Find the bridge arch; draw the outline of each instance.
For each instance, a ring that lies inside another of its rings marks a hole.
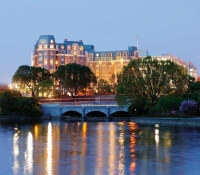
[[[72,111],[67,111],[62,114],[62,116],[81,116],[83,115],[79,112],[75,111],[70,110]]]
[[[87,113],[86,112],[86,117],[90,116],[101,117],[106,117],[106,114],[104,112],[97,110],[99,111],[91,111]]]
[[[112,113],[111,112],[110,116],[115,117],[128,117],[128,112],[126,111],[117,111]]]

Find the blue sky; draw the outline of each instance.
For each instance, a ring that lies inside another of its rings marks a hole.
[[[138,36],[139,42],[139,49],[147,49],[153,53],[172,53],[185,61],[191,61],[200,69],[199,53],[200,43],[200,0],[120,0],[56,0],[0,0],[0,83],[11,83],[12,77],[17,69],[21,65],[30,65],[30,57],[35,43],[40,35],[54,35],[57,42],[63,42],[64,38],[71,40],[83,40],[84,44],[91,44],[95,46],[96,51],[125,49],[129,46],[136,46],[136,36]]]

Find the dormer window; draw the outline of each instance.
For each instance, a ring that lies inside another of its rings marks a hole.
[[[67,48],[67,50],[71,50],[71,45],[68,45]]]
[[[90,58],[93,57],[93,53],[89,53],[89,56]]]
[[[73,49],[75,52],[77,50],[77,46],[74,46]]]
[[[80,46],[80,51],[83,51],[83,46]]]

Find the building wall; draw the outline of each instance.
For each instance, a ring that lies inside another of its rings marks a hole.
[[[137,50],[137,48],[133,46],[129,46],[127,50],[105,51],[95,51],[95,47],[92,45],[84,45],[82,40],[78,41],[69,41],[66,39],[64,39],[63,43],[56,43],[55,39],[53,35],[41,35],[37,41],[34,50],[32,58],[32,65],[36,67],[42,67],[48,70],[52,73],[56,71],[59,66],[71,63],[75,63],[88,66],[94,72],[98,79],[103,79],[109,82],[110,77],[114,74],[115,75],[121,71],[123,67],[127,65],[132,60],[139,57],[143,58],[149,55],[158,59],[163,60],[171,60],[184,67],[188,69],[188,74],[192,76],[197,80],[197,69],[192,62],[184,62],[177,57],[170,54],[149,54],[148,50]]]

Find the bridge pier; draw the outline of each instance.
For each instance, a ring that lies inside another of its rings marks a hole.
[[[107,110],[106,121],[109,121],[110,111],[110,106],[107,106]]]
[[[85,117],[85,107],[83,105],[82,110],[82,121],[84,121]]]

